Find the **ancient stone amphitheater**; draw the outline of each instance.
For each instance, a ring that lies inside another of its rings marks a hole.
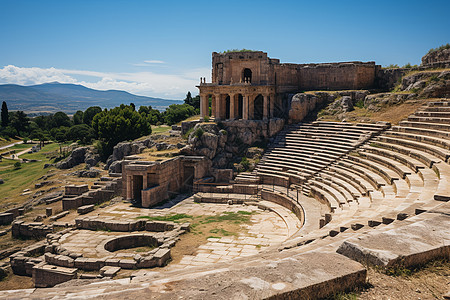
[[[325,297],[331,294],[352,289],[365,283],[368,264],[384,268],[413,266],[441,257],[449,257],[450,241],[450,100],[442,100],[428,103],[396,126],[383,122],[369,124],[319,121],[289,125],[279,133],[253,172],[237,175],[234,186],[257,187],[258,195],[251,197],[244,196],[235,189],[225,194],[203,192],[196,195],[196,202],[244,203],[270,209],[272,203],[289,210],[294,214],[279,213],[289,228],[293,215],[302,228],[291,227],[287,238],[255,255],[188,268],[173,269],[166,272],[152,271],[127,278],[61,286],[45,289],[31,289],[0,292],[0,298],[97,298],[220,299],[305,299]],[[73,276],[72,269],[63,267],[71,258],[60,254],[46,256],[47,265],[35,269],[44,272],[54,270],[45,276]],[[150,266],[161,265],[166,253],[162,246],[146,263]],[[32,258],[26,256],[24,251],[18,254],[24,265],[32,263]],[[76,221],[79,228],[96,227],[89,221]],[[149,224],[126,223],[127,228],[145,227]],[[52,236],[47,239],[47,248],[51,248],[56,238]],[[105,260],[94,262],[100,268],[108,265]],[[170,239],[163,239],[161,244],[170,247]],[[83,262],[78,256],[72,264],[79,265]],[[142,233],[140,239],[151,238]],[[176,230],[188,230],[182,226]],[[132,268],[137,263],[131,261]]]

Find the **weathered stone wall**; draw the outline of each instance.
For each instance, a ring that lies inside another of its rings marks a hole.
[[[272,59],[267,56],[267,53],[260,51],[253,52],[212,53],[212,84],[227,85],[239,83],[243,81],[243,73],[244,69],[250,69],[252,73],[251,81],[252,85],[277,85],[277,93],[296,92],[303,90],[322,90],[365,89],[374,87],[375,75],[375,62],[351,62],[308,64],[302,64],[282,63],[277,59]]]
[[[141,205],[144,207],[149,207],[154,205],[171,197],[188,188],[191,183],[190,180],[194,181],[207,175],[209,171],[209,162],[202,157],[186,157],[182,156],[160,162],[130,161],[124,161],[123,164],[122,176],[124,184],[122,191],[123,198],[136,200],[141,197]],[[139,191],[135,190],[135,184],[136,176],[142,176],[142,189]],[[186,169],[191,170],[193,174],[186,175]],[[193,176],[193,178],[186,178],[186,176]],[[134,193],[142,193],[139,195]]]
[[[374,87],[375,75],[375,62],[369,62],[365,63],[361,62],[342,62],[344,63],[314,64],[299,65],[299,72],[297,76],[299,77],[299,90],[332,90],[355,89],[365,89]]]
[[[392,90],[399,82],[402,77],[403,76],[412,69],[401,68],[385,69],[384,69],[380,66],[376,66],[375,86],[379,89],[386,91]]]
[[[422,66],[429,68],[450,68],[450,49],[442,49],[444,50],[437,51],[433,51],[429,53],[422,57]]]

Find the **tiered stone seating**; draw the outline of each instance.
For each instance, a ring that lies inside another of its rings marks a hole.
[[[368,230],[372,227],[390,223],[434,208],[444,201],[450,200],[450,167],[449,156],[450,142],[447,137],[450,129],[443,125],[439,130],[419,126],[401,121],[400,125],[384,132],[380,136],[372,138],[365,144],[351,152],[342,156],[323,170],[304,182],[303,191],[321,201],[326,198],[329,203],[334,203],[336,208],[332,211],[331,220],[320,223],[327,226],[291,241],[290,245],[302,245],[305,241],[320,240],[327,236],[333,237],[339,235],[344,239],[351,237],[352,232],[363,232]],[[450,107],[450,100],[440,102],[432,102],[408,119],[426,116],[427,119],[422,121],[438,125],[444,124],[450,124],[450,115],[446,113]],[[348,199],[350,194],[358,205],[356,209],[343,206],[340,200],[344,198]],[[339,247],[339,243],[328,242]],[[326,240],[319,243],[326,245]]]
[[[291,183],[295,183],[299,184],[312,177],[340,157],[348,153],[367,140],[389,126],[387,123],[373,124],[357,124],[333,122],[320,122],[316,122],[291,125],[278,135],[273,144],[268,150],[257,167],[253,174],[259,176],[262,182],[270,184],[273,181],[284,181],[285,187]],[[238,182],[246,180],[244,175],[236,177]]]

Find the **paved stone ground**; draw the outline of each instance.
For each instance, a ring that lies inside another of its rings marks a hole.
[[[262,210],[255,206],[201,203],[195,203],[192,197],[184,199],[179,198],[166,203],[162,206],[149,209],[136,208],[127,203],[120,203],[101,209],[97,209],[86,216],[99,216],[103,219],[115,219],[119,220],[134,219],[139,216],[163,216],[171,214],[185,214],[193,216],[212,216],[228,212],[237,212],[241,211],[253,213],[250,217],[251,224],[241,224],[242,230],[237,236],[227,236],[219,238],[208,238],[205,244],[200,245],[194,255],[185,255],[178,264],[169,264],[168,269],[186,268],[192,266],[198,266],[231,260],[236,258],[254,255],[272,246],[277,246],[297,231],[302,225],[292,212],[281,206],[271,203],[270,208],[275,211]],[[131,257],[135,254],[118,251],[112,253],[107,251],[102,247],[105,241],[115,236],[125,235],[130,233],[78,230],[62,236],[61,244],[70,251],[81,253],[86,257]]]

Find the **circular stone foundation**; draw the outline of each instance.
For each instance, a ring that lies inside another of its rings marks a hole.
[[[148,235],[128,235],[126,236],[121,236],[110,240],[106,242],[104,246],[105,250],[110,252],[114,252],[120,250],[148,246],[153,247],[157,247],[161,245],[155,237]]]

